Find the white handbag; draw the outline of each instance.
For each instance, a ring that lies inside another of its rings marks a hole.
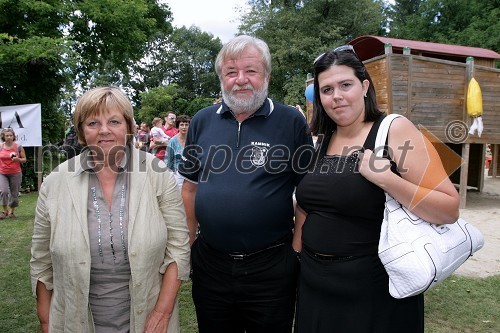
[[[379,257],[389,276],[389,292],[395,298],[403,298],[419,294],[433,287],[444,280],[484,245],[484,237],[478,229],[466,221],[459,218],[454,224],[433,224],[419,218],[386,193],[386,200],[378,250]],[[385,117],[381,124],[377,134],[374,151],[378,157],[382,157],[383,148],[386,144],[387,136],[391,121],[400,115],[392,114]]]

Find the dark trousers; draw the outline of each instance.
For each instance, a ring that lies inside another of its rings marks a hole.
[[[204,333],[272,333],[291,332],[294,314],[299,263],[290,243],[267,250],[243,259],[235,259],[210,247],[203,239],[197,238],[192,248],[192,295],[196,310],[199,332]]]
[[[354,257],[338,260],[329,260],[319,259],[312,254],[304,247],[302,252],[295,325],[295,333],[424,333],[424,301],[423,294],[402,299],[396,299],[390,296],[388,289],[388,276],[377,254]]]

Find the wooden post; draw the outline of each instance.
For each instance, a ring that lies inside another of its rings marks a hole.
[[[463,143],[462,146],[462,157],[464,161],[463,165],[460,169],[460,186],[459,191],[460,201],[459,208],[464,209],[466,205],[467,183],[468,177],[469,153],[470,149],[470,144],[468,143]]]
[[[403,47],[403,55],[411,55],[411,48],[409,47]]]
[[[410,49],[409,47],[405,47],[403,50],[404,54],[409,56],[408,57],[408,71],[407,92],[407,107],[406,114],[405,116],[412,121],[413,121],[412,116],[412,106],[413,108],[412,99],[412,84],[413,62],[413,58],[411,54]]]
[[[462,142],[462,157],[464,162],[460,168],[460,181],[459,188],[460,204],[460,208],[465,208],[466,204],[467,187],[468,177],[469,157],[470,147],[470,143]],[[467,96],[467,91],[468,83],[473,76],[474,65],[474,61],[473,57],[467,57],[466,64],[466,77],[464,91],[464,96]],[[466,108],[466,103],[465,101],[463,110],[464,116],[464,120],[468,125],[469,121],[468,116]]]
[[[384,46],[384,50],[386,55],[388,54],[392,54],[393,52],[392,48],[392,44],[390,43],[385,43]]]
[[[481,161],[482,166],[480,167],[480,171],[478,183],[478,191],[481,192],[483,191],[484,185],[485,165],[484,160],[485,162],[486,152],[486,144],[482,144],[481,147]]]
[[[492,161],[490,165],[490,167],[492,171],[491,175],[493,178],[497,177],[498,164],[498,160],[500,157],[500,144],[492,144],[491,147]]]
[[[42,183],[43,177],[43,164],[42,157],[43,159],[42,152],[42,147],[35,147],[35,152],[37,155],[37,188],[39,192]]]
[[[390,43],[385,43],[384,46],[384,50],[386,59],[387,73],[386,72],[387,78],[387,110],[387,114],[389,114],[393,113],[392,107],[393,105],[393,98],[392,77],[392,63],[391,59],[392,51],[392,44]]]

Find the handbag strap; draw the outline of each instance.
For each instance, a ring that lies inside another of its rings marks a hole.
[[[385,116],[381,123],[377,133],[377,135],[375,140],[374,151],[377,157],[383,157],[384,147],[385,147],[390,126],[393,120],[399,117],[403,116],[399,114],[390,114],[386,116]]]
[[[387,140],[389,129],[392,122],[395,119],[402,116],[398,114],[389,114],[383,119],[378,130],[377,135],[375,141],[374,152],[377,157],[384,157],[383,154],[386,149],[385,148]],[[394,210],[401,207],[401,204],[391,197],[389,193],[385,192],[386,200],[386,210],[388,203],[391,208],[390,211]]]

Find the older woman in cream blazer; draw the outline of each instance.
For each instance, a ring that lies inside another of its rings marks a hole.
[[[117,87],[100,87],[90,90],[79,99],[74,116],[79,138],[87,147],[81,154],[59,166],[43,181],[37,205],[32,245],[31,274],[33,291],[37,298],[37,310],[43,331],[58,332],[168,332],[179,332],[177,295],[181,280],[187,280],[189,275],[189,256],[188,233],[182,201],[174,178],[163,163],[150,154],[133,148],[130,143],[134,125],[132,108],[128,100]]]

